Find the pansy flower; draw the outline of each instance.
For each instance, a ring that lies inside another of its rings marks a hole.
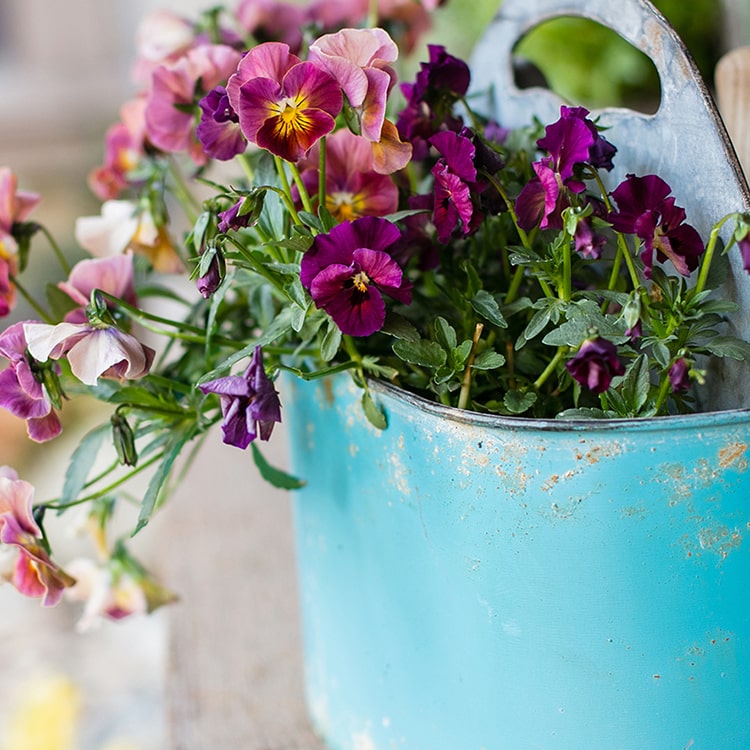
[[[303,30],[306,24],[307,9],[299,3],[289,2],[280,2],[276,0],[241,0],[234,12],[235,17],[243,29],[250,33],[257,42],[278,41],[287,44],[295,54],[299,54],[303,41]]]
[[[49,394],[41,378],[37,377],[39,366],[28,357],[24,325],[33,321],[22,321],[12,325],[0,334],[0,356],[9,360],[9,366],[0,371],[0,405],[15,416],[25,420],[29,437],[36,442],[45,442],[58,436],[63,429]]]
[[[386,219],[369,216],[335,226],[330,233],[317,235],[301,261],[300,276],[303,285],[310,293],[316,305],[326,311],[344,334],[355,336],[367,336],[379,330],[385,321],[385,295],[408,305],[411,300],[411,285],[390,253],[400,238],[400,230]]]
[[[242,375],[230,375],[201,384],[199,388],[204,394],[213,393],[219,395],[222,413],[223,442],[244,450],[258,436],[262,440],[268,440],[271,436],[274,425],[281,422],[281,406],[277,391],[267,376],[263,365],[261,346],[256,346],[250,363]]]
[[[348,28],[334,33],[321,36],[310,45],[308,60],[316,63],[338,81],[350,105],[357,116],[361,135],[369,141],[379,142],[384,121],[388,94],[397,76],[391,66],[398,58],[398,48],[385,30],[379,28],[359,29]]]
[[[227,45],[210,45],[206,44],[192,48],[173,65],[161,65],[154,72],[145,111],[145,125],[147,136],[153,145],[166,152],[187,152],[198,165],[205,163],[207,158],[195,136],[195,91],[208,92],[225,80],[233,73],[241,57],[238,51]]]
[[[344,128],[333,132],[326,140],[325,192],[327,210],[339,221],[351,220],[367,215],[385,216],[398,210],[398,189],[390,176],[375,172],[371,146],[365,139]],[[319,175],[319,150],[316,145],[299,165],[305,187],[312,196],[317,195]]]
[[[121,330],[115,326],[96,325],[87,323],[80,324],[63,322],[56,325],[37,323],[25,323],[24,327],[29,353],[40,362],[66,357],[74,376],[84,384],[95,386],[101,377],[123,380],[140,378],[148,374],[155,354],[154,350],[138,341],[134,336]]]
[[[624,374],[625,370],[624,366],[618,357],[617,348],[612,342],[600,337],[585,340],[575,355],[565,363],[567,370],[576,381],[594,393],[599,394],[604,393],[609,387],[613,377]]]
[[[196,134],[206,154],[212,158],[223,161],[227,161],[244,152],[247,143],[239,125],[239,118],[229,102],[226,91],[225,86],[217,86],[200,100],[201,118],[196,130]]]
[[[654,261],[670,260],[678,273],[687,276],[698,267],[700,258],[705,248],[697,229],[685,222],[686,214],[684,209],[676,205],[669,186],[663,179],[655,175],[637,176],[629,173],[624,180],[611,194],[618,208],[609,215],[609,220],[616,231],[637,235],[644,245],[641,254],[646,278],[650,278]]]
[[[277,43],[265,43],[253,48],[245,55],[234,74],[226,84],[230,103],[239,116],[240,127],[247,140],[292,163],[300,160],[319,139],[332,131],[343,104],[341,88],[333,77],[311,62],[302,62],[290,52],[288,45]]]
[[[33,510],[34,487],[28,482],[18,479],[16,472],[8,467],[0,467],[0,544],[14,548],[16,555],[14,564],[9,575],[9,580],[20,593],[30,597],[41,598],[43,607],[55,606],[62,597],[64,590],[76,583],[73,578],[52,561],[44,544],[42,531],[34,517]]]
[[[571,204],[567,190],[575,194],[583,192],[585,185],[578,176],[576,166],[586,163],[610,170],[615,149],[599,133],[594,123],[587,116],[589,111],[582,107],[573,108],[562,106],[559,120],[546,127],[544,136],[536,142],[538,146],[547,151],[548,156],[532,164],[536,176],[525,184],[516,201],[515,208],[521,228],[528,231],[537,225],[541,228],[562,228],[561,212]]]

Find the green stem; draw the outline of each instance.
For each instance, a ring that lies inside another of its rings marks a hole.
[[[57,502],[44,503],[45,507],[56,510],[64,510],[68,508],[77,506],[100,498],[105,496],[163,458],[164,454],[163,452],[156,455],[147,461],[100,490],[73,501],[65,503]]]
[[[377,26],[379,17],[378,10],[379,5],[378,0],[369,0],[368,5],[368,10],[366,22],[366,26],[369,28],[373,28]]]
[[[515,301],[521,284],[524,277],[524,270],[523,266],[518,266],[515,270],[505,298],[505,303],[510,304]]]
[[[655,404],[655,407],[657,415],[661,413],[662,407],[669,393],[670,383],[667,371],[662,377],[661,383]]]
[[[326,206],[326,163],[327,141],[326,137],[323,137],[319,142],[319,164],[318,187],[318,203],[319,209]]]
[[[169,164],[169,169],[173,184],[174,193],[181,205],[189,222],[193,225],[196,221],[201,211],[201,205],[188,188],[186,182],[182,173],[174,159],[170,159]]]
[[[561,300],[570,302],[572,290],[572,269],[571,246],[570,239],[566,232],[566,239],[563,246],[563,282],[559,291],[559,296]]]
[[[274,160],[279,178],[282,184],[282,191],[280,194],[294,223],[301,226],[303,223],[299,217],[292,198],[290,185],[285,168],[285,163],[279,156],[274,156]]]
[[[15,287],[24,299],[34,310],[46,324],[54,325],[56,321],[48,314],[34,298],[17,279],[15,276],[9,274],[9,280]]]
[[[62,251],[52,235],[45,227],[40,225],[41,230],[49,243],[66,276],[70,275],[71,267]]]
[[[296,164],[290,162],[289,165],[292,176],[299,193],[304,209],[309,213],[314,213],[312,203],[309,194]]]
[[[558,365],[566,354],[567,350],[567,346],[559,346],[556,353],[545,369],[533,383],[533,388],[538,391],[546,381],[555,371]]]
[[[699,274],[692,293],[693,298],[698,295],[704,290],[707,281],[720,230],[729,218],[735,214],[729,214],[721,219],[712,229],[709,238],[701,263]]]
[[[458,409],[466,409],[469,402],[472,377],[471,369],[476,355],[476,351],[481,335],[483,328],[483,323],[476,323],[475,330],[472,339],[472,345],[463,376],[458,402]]]
[[[247,179],[249,184],[253,183],[255,177],[254,172],[247,153],[243,153],[238,156],[238,160]]]

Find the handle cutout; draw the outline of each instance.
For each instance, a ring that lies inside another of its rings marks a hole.
[[[661,90],[658,73],[651,59],[612,30],[590,19],[562,15],[534,26],[514,47],[514,83],[520,90],[538,86],[549,89],[572,104],[585,106],[590,109],[601,109],[607,107],[624,107],[646,114],[654,114],[660,106]]]

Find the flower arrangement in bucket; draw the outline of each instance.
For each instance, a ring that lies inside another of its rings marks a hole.
[[[616,186],[605,187],[618,150],[607,138],[607,126],[582,107],[562,106],[558,120],[510,130],[472,109],[469,66],[441,46],[430,45],[413,82],[397,81],[398,48],[413,50],[434,9],[427,1],[376,11],[373,22],[353,3],[338,17],[322,3],[304,6],[242,2],[234,12],[213,9],[194,21],[163,14],[148,19],[136,72],[141,88],[106,135],[104,164],[91,174],[91,187],[103,201],[101,216],[78,218],[75,237],[91,256],[72,265],[34,217],[40,196],[21,188],[10,167],[0,169],[0,312],[9,317],[19,295],[36,311],[35,319],[16,320],[0,334],[0,354],[9,362],[0,374],[0,405],[26,423],[30,440],[45,443],[61,434],[60,412],[68,400],[92,396],[110,407],[108,420],[87,434],[74,452],[58,497],[36,498],[32,479],[4,466],[0,478],[0,539],[5,578],[21,592],[54,606],[66,595],[88,601],[86,623],[98,617],[120,618],[173,600],[128,551],[128,536],[112,540],[104,533],[134,478],[147,477],[129,533],[141,532],[166,498],[179,456],[217,423],[229,447],[251,451],[262,476],[280,487],[299,488],[304,481],[268,464],[257,442],[268,441],[284,410],[276,379],[283,371],[308,381],[348,372],[360,390],[363,413],[376,429],[388,429],[388,420],[370,386],[381,379],[440,404],[478,413],[540,418],[645,418],[693,411],[711,358],[750,359],[750,345],[724,331],[736,305],[714,294],[726,273],[727,253],[739,253],[750,270],[750,218],[731,207],[706,238],[699,235],[682,205],[685,185],[669,185],[657,174],[630,174]],[[87,507],[98,558],[60,562],[44,527],[48,514]],[[38,299],[24,282],[24,272],[46,238],[60,262],[60,281]],[[103,472],[95,460],[110,450]]]

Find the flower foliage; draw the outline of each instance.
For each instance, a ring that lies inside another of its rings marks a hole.
[[[283,395],[275,384],[281,371],[309,380],[348,370],[361,388],[364,412],[378,428],[387,421],[369,392],[368,381],[379,377],[446,405],[488,413],[546,418],[581,416],[637,418],[691,411],[711,356],[750,359],[750,346],[723,329],[733,305],[711,293],[732,246],[750,270],[748,217],[730,212],[702,239],[682,205],[685,186],[670,186],[656,174],[629,174],[617,185],[610,180],[619,155],[601,123],[582,107],[562,106],[558,120],[510,131],[470,106],[471,69],[440,45],[430,45],[413,81],[399,81],[399,52],[415,50],[436,2],[377,3],[377,24],[365,24],[367,4],[314,1],[307,7],[263,0],[242,0],[232,11],[216,7],[194,21],[162,12],[144,21],[134,76],[140,88],[105,136],[103,163],[90,174],[90,185],[103,202],[101,216],[78,218],[75,237],[92,256],[71,267],[41,225],[28,221],[40,196],[21,190],[11,169],[0,168],[0,316],[10,315],[20,292],[38,317],[14,322],[0,335],[0,353],[9,363],[0,373],[0,405],[25,422],[31,439],[41,442],[58,436],[66,398],[86,393],[112,406],[108,429],[95,428],[75,452],[61,497],[32,505],[33,487],[5,468],[0,480],[0,541],[13,552],[13,568],[6,576],[23,592],[54,604],[75,579],[54,563],[43,526],[44,511],[91,503],[99,560],[79,563],[75,599],[93,590],[86,615],[118,618],[172,599],[131,559],[122,540],[107,542],[101,536],[127,478],[153,468],[135,526],[140,531],[161,501],[180,452],[214,425],[221,425],[224,443],[251,451],[262,474],[283,487],[297,487],[300,481],[268,465],[257,447],[282,419]],[[61,278],[40,301],[22,283],[32,237],[44,233],[61,261]],[[110,436],[116,460],[112,472],[96,474],[93,458]]]

